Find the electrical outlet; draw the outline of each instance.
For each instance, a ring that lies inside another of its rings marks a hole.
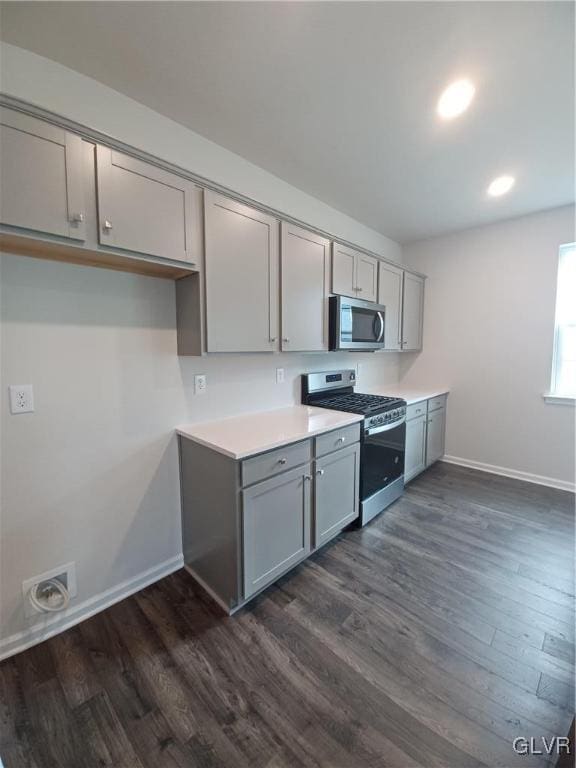
[[[276,383],[279,384],[284,383],[285,379],[285,373],[284,368],[276,368]]]
[[[16,414],[30,412],[34,411],[33,387],[30,383],[25,385],[9,385],[10,401],[10,409],[12,414]]]
[[[194,392],[199,395],[205,393],[207,388],[207,382],[206,375],[202,374],[199,374],[194,376]]]
[[[55,568],[49,571],[26,580],[22,582],[22,592],[24,599],[24,613],[25,617],[29,617],[38,616],[37,612],[30,602],[28,596],[30,589],[37,584],[48,579],[57,579],[67,588],[70,598],[74,598],[77,594],[75,562],[71,562]]]

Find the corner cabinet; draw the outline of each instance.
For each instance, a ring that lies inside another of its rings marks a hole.
[[[82,138],[46,122],[6,108],[0,108],[0,223],[10,226],[78,241],[85,240],[85,223],[86,213],[83,190],[83,179]]]
[[[281,229],[281,351],[324,351],[329,349],[328,320],[329,273],[330,269],[330,241],[312,232],[282,221]]]
[[[385,262],[379,262],[379,273],[378,302],[386,307],[385,340],[385,349],[390,350],[417,351],[422,350],[422,339],[424,300],[424,278],[420,276]]]
[[[211,352],[265,352],[279,349],[278,275],[279,271],[279,220],[260,211],[215,193],[206,191],[204,198],[205,242],[206,336],[206,351]]]
[[[235,460],[183,436],[179,440],[182,501],[182,530],[185,567],[197,581],[228,613],[232,613],[258,593],[335,536],[359,516],[358,492],[359,488],[360,426],[354,424],[322,435],[239,460]]]
[[[377,301],[378,272],[378,260],[369,255],[335,242],[332,247],[332,293],[368,301]]]
[[[406,419],[405,472],[405,482],[408,482],[434,463],[444,455],[447,395],[442,395],[437,397],[411,404],[407,408]]]

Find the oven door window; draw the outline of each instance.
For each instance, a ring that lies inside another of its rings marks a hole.
[[[403,475],[404,469],[405,435],[406,429],[405,422],[395,428],[372,435],[365,435],[362,446],[361,481],[361,496],[363,500],[368,498]]]
[[[346,306],[341,309],[341,337],[343,342],[361,342],[370,343],[378,341],[380,330],[380,321],[378,313],[373,310],[355,307]]]

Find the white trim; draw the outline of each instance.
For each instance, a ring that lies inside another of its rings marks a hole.
[[[218,605],[230,616],[239,606],[232,610],[229,606],[228,607],[222,598],[216,594],[214,590],[188,565],[184,564],[184,568]]]
[[[439,460],[448,463],[458,465],[520,480],[572,492],[576,492],[576,483],[534,474],[513,469],[489,464],[454,456],[446,455]]]
[[[551,392],[546,392],[542,396],[546,403],[561,405],[565,405],[576,406],[576,396],[572,396],[555,394]]]
[[[0,661],[26,649],[66,630],[129,596],[181,568],[183,564],[183,556],[180,554],[113,587],[69,608],[61,614],[56,616],[49,616],[40,623],[0,640]]]

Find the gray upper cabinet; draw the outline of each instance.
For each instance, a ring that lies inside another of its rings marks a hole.
[[[99,241],[101,245],[173,260],[196,263],[200,260],[201,237],[201,191],[190,181],[157,167],[98,144],[96,152]]]
[[[416,351],[422,349],[423,313],[424,305],[424,278],[409,272],[405,272],[403,283],[402,340],[402,349],[406,351]]]
[[[46,234],[59,236],[81,241],[85,238],[85,214],[83,188],[82,138],[36,118],[5,108],[0,108],[0,223]]]
[[[278,221],[271,216],[218,194],[205,191],[205,262],[206,284],[206,344],[208,352],[254,352],[273,351],[279,349],[278,284],[279,250]]]
[[[301,467],[284,473],[242,491],[244,568],[244,598],[246,599],[273,581],[307,555],[311,549],[310,539],[312,494],[310,464],[306,464]]]
[[[328,308],[330,253],[330,241],[305,229],[282,222],[281,227],[281,345],[283,351],[323,351],[328,349]]]
[[[428,413],[426,444],[426,465],[428,466],[441,458],[444,454],[445,428],[445,418],[446,412],[445,408],[441,408]]]
[[[401,333],[402,327],[402,302],[403,270],[385,262],[379,262],[379,271],[378,303],[386,306],[385,319],[385,349],[392,350],[399,350],[403,347]]]
[[[378,260],[360,252],[356,261],[356,294],[358,299],[376,302],[377,298],[378,270]]]
[[[369,301],[376,301],[377,293],[378,260],[366,254],[335,242],[332,248],[332,293]]]
[[[347,525],[359,516],[359,473],[360,445],[356,443],[317,460],[315,466],[315,482],[314,529],[315,535],[314,544],[316,548],[322,545],[343,529]]]

